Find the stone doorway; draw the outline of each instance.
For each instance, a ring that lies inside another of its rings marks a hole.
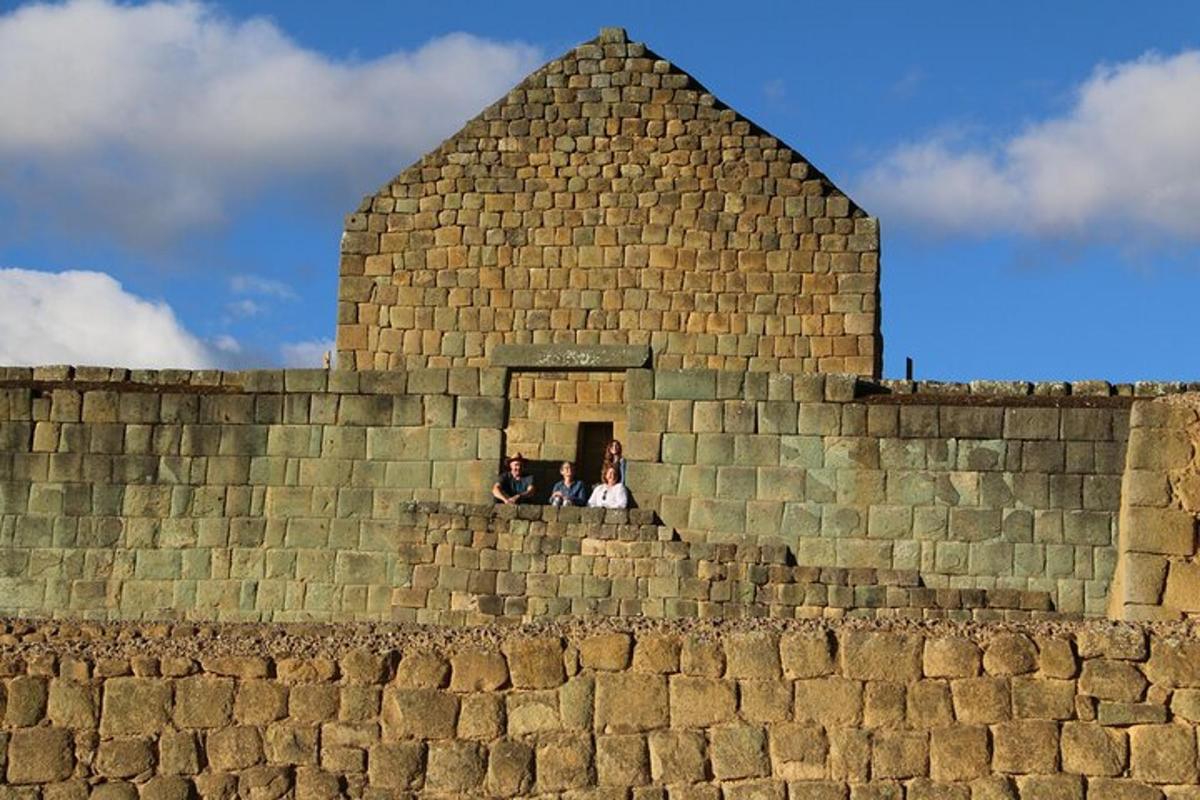
[[[576,466],[578,478],[592,487],[603,479],[600,473],[606,444],[614,438],[614,427],[612,421],[594,421],[592,422],[581,422],[578,427]]]

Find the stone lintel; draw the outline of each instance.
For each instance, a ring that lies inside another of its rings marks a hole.
[[[565,370],[591,370],[610,369],[614,370],[643,367],[650,360],[650,348],[646,345],[586,345],[564,344],[501,344],[494,347],[489,360],[493,366],[524,369]]]

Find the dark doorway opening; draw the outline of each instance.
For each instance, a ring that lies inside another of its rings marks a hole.
[[[581,422],[578,429],[576,470],[578,478],[591,486],[601,482],[601,468],[604,456],[604,448],[613,437],[613,422]]]

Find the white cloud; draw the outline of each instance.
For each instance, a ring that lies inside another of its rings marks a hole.
[[[28,4],[0,17],[0,194],[31,220],[44,211],[69,209],[74,226],[84,220],[130,244],[159,245],[185,233],[225,221],[235,206],[282,182],[311,181],[340,197],[358,197],[393,174],[523,77],[540,59],[537,49],[518,43],[499,43],[460,33],[436,38],[414,50],[363,61],[332,58],[299,45],[267,19],[234,20],[201,3],[186,1],[125,5],[106,0],[72,0],[64,4]]]
[[[335,351],[335,342],[331,339],[322,339],[283,344],[281,348],[284,366],[292,368],[309,368],[322,367],[325,353]]]
[[[13,365],[63,364],[135,367],[209,368],[218,365],[212,348],[184,328],[166,303],[144,299],[127,291],[108,274],[86,271],[44,272],[19,269],[0,269],[0,364]],[[216,342],[216,349],[228,353],[230,343],[236,348],[237,342],[226,336],[228,341]]]
[[[981,235],[1008,233],[1068,239],[1200,241],[1200,63],[1200,51],[1190,50],[1170,57],[1149,54],[1137,60],[1099,68],[1078,88],[1073,103],[1063,114],[1031,124],[1020,133],[989,146],[939,136],[897,148],[861,180],[858,193],[865,204],[884,219],[906,220],[938,233]]]
[[[256,316],[264,311],[263,307],[258,303],[250,299],[244,298],[226,303],[226,309],[230,315],[236,318],[243,317],[252,317]]]
[[[240,274],[233,276],[230,280],[230,290],[238,294],[250,294],[261,295],[286,300],[294,300],[299,298],[296,292],[288,285],[283,282],[250,274]]]

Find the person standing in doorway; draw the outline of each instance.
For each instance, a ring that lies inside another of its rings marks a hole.
[[[616,469],[619,477],[619,481],[623,486],[626,482],[626,461],[623,455],[623,448],[621,442],[616,439],[612,439],[605,445],[604,457],[602,462],[601,473],[602,482],[607,468],[611,466]]]

